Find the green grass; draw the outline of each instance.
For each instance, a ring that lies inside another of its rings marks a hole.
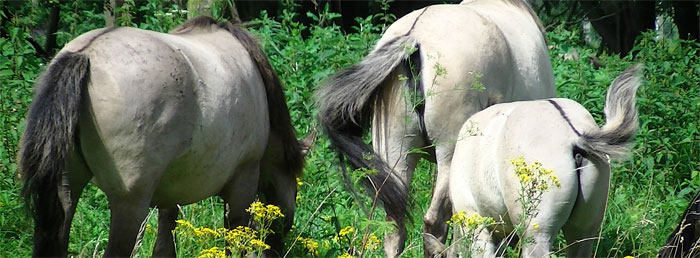
[[[700,119],[700,63],[697,43],[674,40],[655,41],[652,34],[644,35],[637,44],[634,55],[623,58],[603,53],[597,56],[606,67],[596,70],[587,59],[600,51],[585,45],[577,28],[560,26],[547,33],[559,96],[574,99],[589,109],[600,124],[603,120],[602,111],[606,90],[612,80],[629,65],[639,62],[646,65],[645,81],[637,96],[641,125],[631,159],[614,167],[608,206],[597,256],[621,257],[627,255],[653,257],[678,222],[679,217],[700,186],[700,137],[697,130]],[[264,15],[249,24],[250,29],[256,34],[283,82],[292,117],[299,136],[304,135],[316,126],[313,93],[323,80],[336,71],[360,60],[365,56],[379,37],[385,25],[376,22],[383,17],[361,18],[361,29],[345,35],[330,22],[338,15],[326,13],[313,14],[318,24],[309,27],[296,23],[292,12],[284,12],[280,18]],[[32,85],[45,63],[28,43],[29,28],[48,13],[24,8],[25,18],[11,21],[5,29],[11,32],[9,38],[0,38],[0,138],[0,257],[27,256],[31,254],[32,223],[19,196],[21,183],[15,174],[17,145],[27,107],[32,97]],[[288,240],[289,245],[299,235],[319,242],[319,256],[334,257],[360,249],[359,241],[365,228],[380,237],[390,228],[383,220],[383,212],[380,208],[371,222],[343,185],[336,157],[324,136],[318,138],[309,156],[299,190],[295,227]],[[83,193],[71,230],[70,253],[81,257],[101,255],[107,243],[109,224],[108,205],[104,193],[90,185]],[[434,165],[422,160],[411,184],[414,208],[405,258],[422,256],[422,216],[430,199]],[[102,26],[100,13],[88,10],[75,14],[72,10],[90,5],[67,5],[64,11],[66,28],[59,37],[61,44],[90,29]],[[196,226],[222,227],[223,208],[220,198],[211,198],[183,208],[184,217]],[[159,0],[148,5],[154,12],[142,27],[166,32],[185,18]],[[152,212],[138,256],[149,257],[155,240],[156,215]],[[358,233],[352,242],[335,240],[338,233],[347,226],[353,226]],[[199,255],[198,251],[179,245],[180,256],[187,257]],[[297,243],[291,252],[290,256],[309,256]],[[581,59],[567,61],[562,56],[575,50]],[[382,249],[368,250],[368,256],[382,256]],[[364,197],[364,207],[371,207],[371,199]],[[562,248],[564,244],[560,240],[554,248]]]

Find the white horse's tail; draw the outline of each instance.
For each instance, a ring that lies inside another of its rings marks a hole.
[[[411,53],[417,49],[418,45],[417,41],[411,37],[405,35],[394,38],[375,50],[359,63],[337,73],[329,79],[325,86],[316,93],[319,104],[319,120],[341,159],[346,158],[352,168],[367,168],[374,169],[378,172],[370,176],[371,183],[379,191],[379,195],[388,214],[395,218],[403,218],[406,213],[406,206],[407,194],[404,189],[402,181],[391,175],[391,169],[363,140],[363,136],[369,127],[376,98],[379,94],[384,81],[403,63],[410,57]],[[341,164],[346,179],[345,165]]]
[[[627,69],[619,76],[614,80],[607,93],[604,111],[606,118],[606,123],[601,129],[590,132],[583,132],[580,139],[576,145],[585,152],[601,160],[620,160],[625,158],[629,154],[629,150],[633,142],[634,136],[638,127],[638,114],[635,103],[637,90],[641,83],[641,75],[642,65],[636,65]]]
[[[36,83],[36,94],[29,109],[26,121],[26,127],[21,137],[20,148],[18,155],[18,170],[21,174],[25,182],[22,191],[28,209],[35,221],[34,243],[35,242],[34,256],[46,256],[43,252],[51,253],[55,250],[61,250],[59,232],[58,228],[62,226],[65,215],[59,199],[59,191],[58,187],[61,177],[65,173],[66,161],[74,146],[78,124],[78,120],[83,93],[90,79],[89,67],[90,63],[87,55],[65,51],[56,57]]]

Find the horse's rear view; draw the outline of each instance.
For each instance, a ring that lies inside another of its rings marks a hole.
[[[447,236],[447,221],[451,212],[447,190],[448,176],[455,144],[461,124],[471,115],[495,103],[553,97],[555,93],[552,70],[541,24],[525,1],[517,0],[474,0],[455,5],[433,5],[413,12],[403,17],[390,26],[377,44],[376,49],[361,62],[336,74],[318,94],[320,122],[337,150],[354,168],[367,167],[376,169],[378,173],[372,176],[370,186],[377,187],[389,221],[397,223],[397,231],[385,237],[384,247],[388,257],[396,257],[403,252],[407,234],[405,225],[408,189],[418,160],[424,157],[437,163],[437,176],[430,205],[423,219],[425,232],[431,233],[444,242]],[[365,144],[362,138],[371,125],[373,147]]]
[[[225,226],[247,225],[248,217],[244,210],[255,198],[261,169],[267,171],[281,171],[271,182],[277,192],[270,192],[268,202],[281,206],[289,218],[293,217],[296,177],[301,171],[303,155],[295,137],[279,81],[261,50],[247,33],[240,27],[203,17],[189,21],[169,35],[129,28],[113,28],[91,31],[68,43],[51,63],[37,84],[37,93],[30,109],[19,157],[20,170],[26,180],[24,192],[36,220],[34,256],[65,256],[71,220],[82,189],[91,179],[108,197],[111,213],[110,234],[105,256],[130,256],[141,224],[151,206],[168,209],[198,201],[213,195],[220,195],[230,208]],[[172,246],[172,237],[167,226],[160,225],[157,245]],[[174,249],[167,247],[153,255],[174,255]]]

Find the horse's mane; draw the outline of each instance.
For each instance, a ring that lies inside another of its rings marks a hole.
[[[291,119],[282,88],[282,84],[275,71],[271,66],[265,54],[251,34],[242,27],[240,23],[234,24],[227,22],[219,22],[210,17],[204,16],[200,16],[184,23],[170,33],[175,34],[181,34],[199,30],[209,31],[220,28],[230,32],[245,48],[254,61],[263,80],[266,92],[268,104],[271,132],[279,138],[283,146],[286,165],[292,173],[298,176],[302,173],[304,158],[301,148],[298,143],[294,129],[291,123]]]

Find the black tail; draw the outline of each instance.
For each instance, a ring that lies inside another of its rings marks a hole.
[[[36,84],[36,94],[29,110],[25,129],[21,139],[18,165],[18,169],[25,181],[22,193],[27,206],[35,221],[34,243],[45,243],[58,242],[58,235],[65,215],[59,199],[58,186],[65,171],[66,161],[73,148],[78,124],[79,111],[82,100],[82,93],[90,79],[89,74],[90,63],[88,57],[80,53],[64,52],[56,57]],[[35,256],[44,249],[52,249],[39,246],[35,246]]]
[[[375,169],[377,173],[370,176],[368,184],[374,190],[379,191],[379,197],[383,202],[387,215],[397,219],[397,223],[403,224],[407,213],[406,209],[407,195],[405,182],[392,175],[392,170],[363,140],[363,136],[369,126],[375,101],[383,83],[418,47],[418,43],[412,38],[408,36],[400,36],[391,40],[374,51],[358,64],[336,73],[316,95],[319,102],[319,116],[320,122],[334,147],[350,164],[353,169],[366,168]],[[342,163],[343,172],[347,175]]]
[[[627,69],[619,76],[614,80],[607,93],[604,111],[606,118],[606,124],[599,130],[591,132],[583,132],[582,136],[577,144],[582,150],[600,160],[618,160],[622,159],[628,155],[630,146],[633,144],[634,136],[638,127],[638,114],[635,103],[637,90],[641,83],[641,65],[636,65]]]

